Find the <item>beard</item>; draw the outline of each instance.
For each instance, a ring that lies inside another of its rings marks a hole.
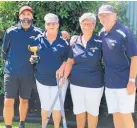
[[[23,25],[31,25],[32,23],[32,19],[30,20],[27,18],[23,18],[25,19],[20,19],[20,23]]]

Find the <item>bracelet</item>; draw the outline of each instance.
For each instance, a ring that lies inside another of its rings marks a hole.
[[[133,78],[129,78],[129,82],[135,83],[136,80]]]

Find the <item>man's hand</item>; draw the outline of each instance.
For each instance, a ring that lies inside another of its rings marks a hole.
[[[61,31],[62,38],[66,40],[69,39],[70,39],[70,34],[66,31]]]
[[[33,55],[31,55],[30,60],[29,60],[31,64],[34,64]]]
[[[31,64],[34,64],[39,62],[40,57],[33,55],[31,55],[30,60],[29,60]]]
[[[136,91],[136,86],[134,82],[130,82],[130,80],[127,85],[127,92],[130,96],[131,95]]]

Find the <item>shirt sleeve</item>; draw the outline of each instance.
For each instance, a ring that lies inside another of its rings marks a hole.
[[[135,56],[137,56],[137,43],[135,39],[134,35],[129,28],[128,30],[127,28],[126,42],[123,44],[125,44],[125,48],[128,56],[130,57]]]
[[[2,56],[2,59],[6,60],[7,56],[10,46],[10,37],[8,32],[6,32],[3,39],[2,48],[2,54],[1,52]]]
[[[73,59],[74,58],[73,54],[72,45],[69,50],[68,58],[69,58]]]
[[[65,51],[63,60],[66,61],[67,61],[69,55],[70,45],[67,40],[67,43]]]
[[[70,42],[70,46],[68,58],[73,59],[74,59],[73,48],[75,47],[75,43],[78,39],[79,37],[80,36],[76,35],[72,37],[71,36]]]

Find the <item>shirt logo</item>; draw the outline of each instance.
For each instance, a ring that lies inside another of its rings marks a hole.
[[[92,50],[93,53],[97,50],[99,49],[97,47],[93,47],[89,49]]]
[[[94,39],[95,42],[100,42],[101,43],[103,41]]]
[[[57,48],[56,47],[52,47],[53,51],[56,52],[57,50]]]
[[[65,47],[63,45],[59,44],[56,46],[61,47]]]
[[[113,46],[115,46],[117,43],[117,41],[115,40],[109,40],[109,43]]]

